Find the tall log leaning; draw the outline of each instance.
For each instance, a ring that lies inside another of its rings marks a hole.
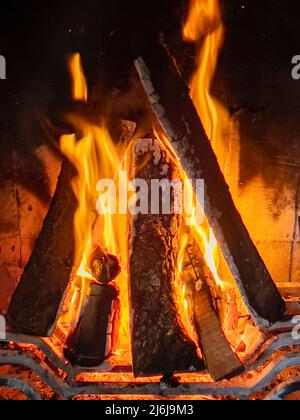
[[[203,179],[205,183],[205,213],[217,239],[227,262],[236,281],[237,285],[253,319],[259,328],[267,328],[281,318],[285,310],[285,304],[278,291],[243,222],[241,217],[236,208],[225,180],[195,107],[189,95],[189,91],[181,76],[174,60],[168,52],[166,47],[156,44],[142,57],[138,58],[135,62],[135,66],[154,112],[160,125],[179,158],[183,168],[191,179]]]
[[[73,265],[74,251],[73,222],[75,212],[78,205],[70,184],[71,180],[76,174],[75,170],[66,160],[62,165],[61,173],[58,182],[56,191],[34,250],[16,290],[8,310],[7,319],[10,326],[17,332],[45,337],[52,334],[59,311],[67,289]]]
[[[200,367],[196,346],[187,336],[178,316],[174,299],[175,264],[177,259],[178,235],[180,216],[172,214],[164,215],[156,214],[141,214],[134,216],[131,229],[130,254],[130,272],[132,343],[133,369],[136,376],[171,375],[175,372],[188,372],[192,368]],[[176,179],[176,167],[169,162],[156,141],[151,139],[138,140],[134,147],[135,170],[134,177],[146,181],[150,189],[151,179]]]

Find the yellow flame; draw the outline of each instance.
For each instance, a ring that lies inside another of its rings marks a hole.
[[[198,201],[191,182],[186,173],[181,165],[179,158],[177,158],[175,150],[165,135],[162,132],[159,137],[156,131],[156,134],[162,148],[169,151],[170,157],[177,165],[180,171],[184,185],[186,198],[186,202],[193,203],[191,214],[183,214],[187,225],[191,228],[192,234],[203,254],[206,263],[213,275],[217,285],[223,288],[227,287],[225,283],[221,278],[218,271],[220,260],[220,251],[219,246],[212,229],[210,227],[207,219],[205,215],[202,224],[198,224],[197,213],[197,207],[202,206]],[[186,247],[188,244],[188,240],[180,237],[181,243],[177,270],[181,273]]]
[[[71,76],[72,86],[72,96],[73,100],[78,101],[87,101],[88,97],[88,90],[86,81],[82,67],[81,62],[81,58],[79,52],[71,55],[68,63],[69,71]]]
[[[190,83],[190,94],[199,115],[222,168],[224,165],[222,153],[224,149],[223,142],[229,130],[230,124],[230,116],[228,111],[211,93],[211,87],[217,66],[219,54],[224,41],[224,26],[222,20],[221,9],[219,0],[191,0],[189,12],[187,21],[183,29],[183,36],[186,41],[193,42],[203,41],[197,51],[196,70]],[[218,272],[220,260],[220,250],[215,236],[206,218],[202,225],[197,224],[194,211],[191,222],[193,234],[204,256],[205,260],[213,275],[217,284],[224,289],[225,285]],[[190,183],[186,185],[190,199],[194,202],[196,198]],[[185,179],[187,179],[186,173],[182,170]]]
[[[183,275],[184,271],[185,252],[188,244],[188,236],[183,234],[180,238],[180,246],[178,256],[178,261],[174,292],[178,311],[182,323],[189,337],[197,344],[197,335],[196,335],[191,316],[191,309],[186,292],[186,286]]]
[[[111,138],[104,124],[96,126],[80,118],[70,115],[66,117],[78,131],[82,134],[82,138],[78,140],[74,134],[61,136],[60,147],[65,157],[74,165],[78,174],[72,181],[72,187],[78,202],[78,207],[74,219],[75,251],[75,267],[78,267],[77,276],[82,279],[81,293],[85,294],[87,281],[94,280],[90,272],[89,259],[96,246],[100,246],[104,251],[118,257],[122,271],[116,282],[120,292],[121,308],[121,322],[116,346],[118,353],[129,358],[130,349],[127,268],[127,215],[121,215],[108,212],[99,215],[96,210],[99,193],[96,188],[100,179],[114,179],[117,185],[120,173],[124,174],[122,163],[122,154],[125,150],[118,150]],[[74,86],[73,89],[75,99],[86,100],[88,91],[83,74],[79,55],[75,54],[70,59],[69,65]]]
[[[114,179],[116,185],[121,185],[120,178],[126,171],[126,151],[118,149],[114,144],[104,124],[97,126],[72,115],[67,117],[82,135],[82,139],[78,140],[75,135],[61,136],[61,150],[68,160],[73,163],[78,173],[72,184],[78,203],[78,207],[74,220],[74,229],[76,245],[75,263],[78,268],[77,276],[82,280],[81,293],[85,295],[87,282],[92,279],[89,267],[88,261],[95,245],[118,257],[122,268],[122,273],[117,280],[120,294],[122,312],[121,317],[121,325],[118,333],[117,348],[117,353],[125,357],[125,361],[130,362],[130,329],[128,295],[128,280],[127,276],[128,262],[128,246],[127,239],[128,215],[122,215],[120,211],[114,212],[107,212],[100,216],[96,214],[96,203],[99,196],[97,192],[97,182],[102,179]],[[216,0],[204,2],[194,0],[189,19],[184,31],[186,39],[194,40],[203,33],[203,28],[211,28],[205,39],[203,47],[199,53],[198,62],[199,66],[191,83],[192,91],[192,96],[205,127],[212,141],[222,134],[218,124],[220,113],[215,101],[209,94],[211,81],[215,70],[223,33],[220,15],[212,5],[217,6]],[[191,184],[187,181],[185,185],[188,190],[190,202],[194,203],[193,214],[188,216],[192,232],[218,285],[224,287],[224,283],[218,274],[219,250],[217,242],[206,219],[202,225],[197,224],[196,198]],[[70,57],[69,66],[73,83],[73,96],[74,100],[87,101],[88,91],[82,68],[79,53]],[[190,306],[186,288],[177,281],[176,288],[181,316],[185,327],[190,337],[194,339],[195,333],[190,321]],[[157,136],[163,148],[168,150],[171,158],[175,161],[181,171],[182,179],[188,179],[172,147],[164,136]],[[182,272],[185,252],[187,244],[182,237],[178,267],[178,273]],[[198,18],[204,16],[206,12],[205,23],[198,26]],[[199,7],[201,3],[208,6],[203,8],[199,16]],[[75,295],[73,302],[78,299]],[[206,22],[212,22],[211,26]]]
[[[223,45],[225,29],[222,20],[221,8],[219,0],[191,0],[189,15],[183,30],[183,36],[186,41],[195,42],[203,41],[198,49],[196,61],[196,70],[190,83],[190,94],[199,115],[216,154],[221,168],[224,169],[224,140],[227,136],[230,128],[230,116],[229,112],[221,102],[212,95],[211,91],[212,83],[216,70],[220,51]]]

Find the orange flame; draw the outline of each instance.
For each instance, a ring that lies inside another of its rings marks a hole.
[[[72,96],[73,100],[86,102],[88,98],[88,90],[84,74],[81,63],[81,58],[79,53],[74,53],[76,54],[71,55],[68,63],[69,71],[71,76],[72,86]]]
[[[224,139],[228,138],[228,133],[230,129],[230,116],[229,112],[221,102],[211,94],[212,83],[216,70],[218,62],[219,54],[223,45],[225,28],[223,24],[220,4],[220,0],[191,0],[189,15],[183,30],[184,41],[195,42],[203,41],[198,49],[196,61],[196,70],[190,83],[190,94],[199,115],[216,154],[221,168],[224,169]]]
[[[121,308],[121,323],[116,346],[118,354],[128,362],[130,357],[129,320],[127,270],[127,215],[121,215],[108,212],[99,215],[96,210],[99,197],[97,186],[100,179],[113,179],[117,181],[120,176],[124,174],[121,161],[123,151],[117,149],[104,125],[96,126],[80,118],[70,115],[66,117],[83,136],[78,141],[75,134],[62,136],[60,143],[61,150],[65,157],[76,167],[78,175],[72,180],[72,187],[78,202],[78,207],[74,219],[75,251],[75,267],[78,267],[77,275],[81,280],[81,293],[86,296],[88,281],[93,280],[88,262],[91,255],[96,246],[100,246],[103,250],[118,257],[122,271],[116,282],[120,292]],[[87,88],[81,65],[79,53],[70,57],[69,66],[73,82],[73,97],[77,100],[87,100]]]
[[[190,83],[190,94],[199,115],[217,156],[221,167],[224,166],[222,154],[223,149],[223,140],[226,136],[230,128],[230,118],[228,110],[211,94],[211,87],[224,37],[224,31],[219,0],[191,0],[189,13],[187,21],[183,29],[183,36],[186,41],[193,42],[198,42],[202,39],[202,44],[197,53],[196,70]],[[220,250],[215,236],[206,218],[202,225],[197,224],[194,214],[192,218],[192,229],[193,235],[203,253],[205,260],[213,275],[218,286],[222,288],[226,286],[219,274]],[[192,187],[188,182],[187,187],[189,192],[190,200],[196,200]],[[183,169],[182,170],[185,179],[188,179]]]
[[[190,203],[194,203],[191,210],[191,214],[185,214],[184,217],[187,224],[191,229],[192,234],[203,254],[206,263],[213,275],[217,285],[222,288],[225,288],[226,284],[221,278],[218,272],[218,269],[220,261],[220,249],[214,234],[210,227],[207,219],[205,216],[202,224],[198,224],[197,211],[197,207],[202,205],[198,201],[191,182],[180,163],[179,157],[177,158],[175,150],[169,141],[163,133],[161,133],[160,137],[156,134],[159,139],[161,147],[169,151],[170,156],[177,165],[181,173],[181,177],[184,182],[186,201]],[[179,239],[181,240],[179,257],[178,262],[178,271],[181,272],[181,268],[183,261],[186,247],[188,243],[189,242],[183,237]],[[180,300],[185,301],[185,297],[183,294]]]
[[[99,128],[75,116],[69,116],[69,120],[84,135],[78,142],[75,135],[61,137],[61,150],[77,169],[78,175],[74,180],[72,185],[79,204],[74,221],[74,227],[76,243],[76,263],[79,268],[77,274],[82,280],[82,291],[84,295],[87,281],[92,279],[88,264],[88,258],[96,244],[119,258],[122,268],[122,272],[117,281],[120,292],[122,312],[117,344],[117,353],[122,355],[123,359],[130,364],[130,331],[127,270],[128,266],[127,219],[129,215],[108,212],[98,217],[95,211],[97,199],[97,182],[101,179],[114,179],[116,186],[126,167],[126,152],[119,150],[113,143],[106,128],[102,123]],[[192,0],[189,17],[184,29],[184,39],[195,42],[201,37],[204,41],[197,58],[197,69],[191,81],[191,95],[208,135],[217,154],[218,148],[222,141],[229,119],[228,111],[210,94],[211,83],[216,69],[219,52],[222,45],[224,32],[218,0]],[[162,136],[157,136],[163,148],[167,149],[179,167],[188,192],[190,202],[194,203],[193,214],[188,216],[192,232],[218,285],[224,289],[225,285],[218,272],[220,253],[216,239],[206,219],[202,225],[198,225],[196,208],[198,204],[192,186],[168,140]],[[73,83],[73,96],[74,100],[87,101],[88,91],[78,53],[70,58],[69,65]],[[182,321],[190,337],[195,339],[195,333],[190,321],[190,306],[185,286],[177,279],[176,292]],[[178,274],[182,273],[185,250],[188,243],[182,235],[180,253],[178,261]],[[119,182],[120,188],[124,183]]]

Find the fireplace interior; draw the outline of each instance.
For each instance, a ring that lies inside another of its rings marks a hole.
[[[291,59],[297,51],[299,2],[292,0],[284,8],[280,0],[227,0],[168,0],[156,3],[83,0],[53,2],[47,0],[37,5],[34,1],[21,5],[12,0],[0,16],[0,50],[8,64],[7,80],[0,82],[0,315],[0,398],[15,400],[142,400],[253,400],[300,399],[300,337],[297,330],[300,320],[300,124],[297,116],[300,84],[291,77]],[[166,212],[164,195],[159,187],[158,201],[153,202],[153,185],[163,185],[172,183],[169,195],[170,209]],[[194,185],[196,180],[204,180],[203,204]],[[184,186],[184,199],[190,212],[182,211],[183,194],[178,195],[177,182]]]

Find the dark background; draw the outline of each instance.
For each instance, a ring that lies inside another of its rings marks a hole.
[[[34,154],[36,147],[48,141],[38,122],[38,116],[51,113],[67,106],[70,99],[70,83],[65,65],[67,54],[76,51],[81,53],[90,88],[101,85],[103,96],[130,73],[132,59],[143,51],[160,31],[164,32],[183,69],[191,69],[194,47],[181,43],[180,28],[185,17],[188,2],[183,0],[145,1],[125,0],[65,0],[19,1],[1,2],[0,21],[0,54],[7,58],[7,81],[0,81],[0,184],[12,175],[12,155],[17,152],[18,160],[16,181],[29,187],[45,201],[49,198],[43,167]],[[238,113],[241,122],[242,160],[244,155],[249,161],[249,165],[243,168],[241,175],[244,183],[256,174],[256,156],[263,155],[300,167],[300,124],[299,119],[300,83],[291,79],[291,58],[300,52],[300,1],[294,0],[223,0],[224,18],[226,25],[226,38],[214,84],[214,92],[234,114]],[[267,169],[264,174],[266,182],[272,182],[272,172]],[[186,70],[185,77],[190,75]]]

